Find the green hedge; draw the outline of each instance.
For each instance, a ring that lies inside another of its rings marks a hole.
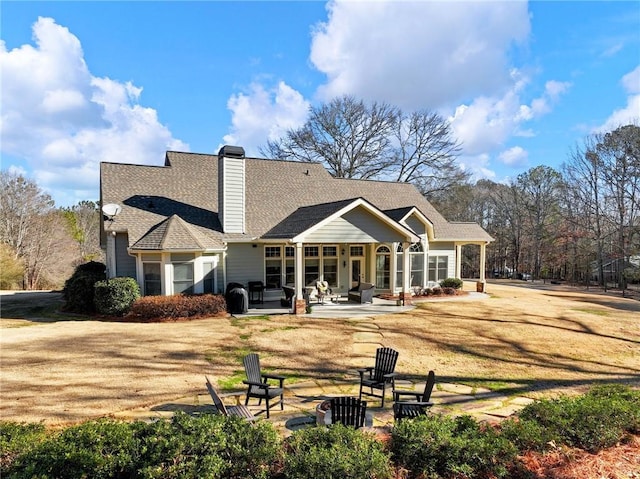
[[[94,301],[97,312],[101,314],[112,316],[123,316],[130,311],[132,305],[136,300],[140,298],[140,291],[139,286],[135,279],[128,277],[119,277],[97,282],[94,286]]]
[[[402,420],[393,428],[391,446],[392,456],[396,465],[408,470],[408,478],[461,478],[508,477],[510,469],[516,465],[517,449],[509,440],[500,436],[494,428],[480,425],[468,416],[463,416],[455,418],[441,415],[427,415],[411,420]]]
[[[606,385],[594,387],[584,395],[572,397],[565,396],[554,399],[537,401],[527,406],[518,414],[518,418],[508,420],[503,423],[503,435],[511,440],[522,450],[529,449],[543,451],[549,448],[551,444],[562,444],[583,449],[590,452],[595,452],[614,445],[624,440],[630,434],[640,434],[640,392],[621,385]]]
[[[327,427],[314,426],[294,431],[285,441],[269,421],[251,423],[239,418],[207,414],[193,417],[179,412],[171,419],[161,419],[149,423],[138,421],[129,423],[106,419],[90,421],[59,431],[46,431],[42,425],[0,422],[0,477],[12,479],[122,478],[155,479],[227,478],[232,479],[311,479],[319,478],[378,479],[401,477],[408,479],[492,479],[504,477],[530,477],[518,459],[518,452],[547,449],[549,443],[578,447],[593,452],[625,440],[630,434],[640,434],[640,391],[621,386],[611,385],[594,388],[584,395],[537,401],[523,409],[518,418],[503,421],[498,428],[476,422],[470,416],[453,417],[431,414],[415,419],[403,419],[393,427],[388,448],[372,434],[338,425]]]
[[[275,469],[281,462],[282,450],[278,432],[267,422],[253,425],[242,419],[217,415],[190,416],[178,412],[171,420],[163,419],[149,423],[141,421],[130,423],[104,419],[86,422],[66,429],[59,433],[51,433],[48,438],[16,457],[12,463],[1,467],[0,476],[10,479],[64,479],[81,478],[104,479],[134,478],[147,479],[197,479],[201,478],[256,479],[266,479],[273,476]]]
[[[288,439],[286,443],[287,454],[285,460],[283,473],[285,478],[306,479],[333,478],[368,479],[385,479],[393,477],[393,468],[388,454],[383,449],[382,443],[376,440],[375,436],[339,424],[328,427],[313,427],[296,431]]]

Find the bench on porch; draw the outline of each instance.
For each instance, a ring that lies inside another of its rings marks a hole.
[[[356,288],[349,290],[348,295],[348,300],[357,302],[361,304],[366,303],[372,303],[375,286],[373,283],[360,282]]]

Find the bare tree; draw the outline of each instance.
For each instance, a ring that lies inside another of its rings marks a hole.
[[[608,133],[589,136],[584,141],[584,145],[575,148],[568,161],[562,168],[573,197],[582,207],[584,227],[590,232],[593,243],[599,284],[606,289],[605,265],[614,262],[627,262],[633,250],[632,238],[638,231],[640,191],[640,127],[633,125],[626,125]],[[625,283],[621,273],[625,268],[619,267],[618,283],[624,287]]]
[[[266,148],[262,148],[261,152],[274,158],[323,163],[334,177],[367,179],[375,177],[390,166],[388,151],[392,129],[395,124],[398,113],[396,109],[386,104],[373,103],[369,106],[351,96],[343,96],[319,107],[312,107],[307,121],[300,129],[288,131],[284,138],[272,142],[268,142]]]
[[[60,286],[72,271],[74,262],[79,256],[65,229],[65,221],[61,214],[54,207],[54,203],[50,196],[42,192],[36,183],[17,174],[3,171],[0,174],[0,242],[7,246],[24,268],[22,286],[27,289]]]
[[[558,227],[561,219],[560,202],[564,189],[562,176],[552,168],[545,166],[537,166],[518,176],[514,186],[518,189],[517,194],[521,197],[525,220],[526,236],[529,240],[528,256],[534,278],[540,278],[543,264],[543,257],[552,252],[557,239]]]
[[[455,184],[466,182],[470,176],[455,165],[455,156],[459,150],[459,144],[454,140],[448,123],[436,113],[422,111],[406,115],[397,108],[385,104],[373,103],[369,105],[350,96],[343,96],[319,107],[312,107],[307,121],[300,129],[288,131],[282,139],[269,142],[261,150],[262,154],[275,158],[322,163],[334,177],[365,179],[392,179],[396,181],[413,183],[426,195],[443,191]]]
[[[394,128],[395,136],[392,149],[392,165],[391,169],[396,171],[396,181],[412,183],[418,187],[425,196],[429,197],[438,192],[445,192],[456,186],[468,183],[471,175],[457,166],[455,159],[460,150],[460,145],[454,138],[449,124],[437,113],[424,110],[407,115],[399,114]]]
[[[610,242],[611,246],[611,259],[616,266],[617,283],[624,293],[626,282],[623,272],[627,266],[634,246],[631,241],[640,229],[640,127],[633,125],[626,125],[606,134],[600,138],[593,153],[601,164],[602,178],[606,209],[607,219],[615,241]]]

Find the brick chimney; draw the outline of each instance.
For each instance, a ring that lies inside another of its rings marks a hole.
[[[224,233],[245,233],[245,206],[246,202],[245,171],[245,152],[243,148],[238,146],[230,146],[226,145],[221,148],[218,153],[218,214],[222,227]]]

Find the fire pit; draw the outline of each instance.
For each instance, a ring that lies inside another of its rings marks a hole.
[[[331,424],[331,400],[324,400],[316,406],[316,425],[326,425]],[[367,410],[365,414],[365,427],[373,427],[373,413]]]
[[[325,425],[329,423],[324,421],[328,420],[331,417],[326,414],[330,410],[331,404],[331,400],[325,400],[321,402],[316,406],[316,424],[321,425]]]

